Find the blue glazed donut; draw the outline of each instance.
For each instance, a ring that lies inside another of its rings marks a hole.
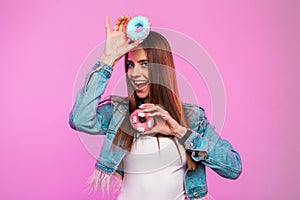
[[[132,41],[138,41],[143,40],[149,35],[150,31],[150,24],[149,20],[145,17],[141,16],[135,16],[137,17],[133,17],[128,23],[126,29],[126,34],[128,38]]]

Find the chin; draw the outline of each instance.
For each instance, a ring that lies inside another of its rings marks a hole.
[[[138,93],[137,91],[137,95],[138,97],[143,99],[144,98],[148,97],[148,94],[144,93]]]

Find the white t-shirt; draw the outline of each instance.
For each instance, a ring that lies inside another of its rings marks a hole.
[[[141,135],[133,144],[131,152],[127,153],[123,160],[124,168],[124,178],[118,200],[141,200],[139,199],[148,200],[158,199],[177,200],[185,200],[184,182],[184,178],[186,167],[186,155],[184,147],[176,141],[182,158],[182,162],[179,153],[173,140],[169,138],[161,137],[159,138],[160,144],[160,150],[158,147],[157,137]]]

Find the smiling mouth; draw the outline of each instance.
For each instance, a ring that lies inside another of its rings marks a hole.
[[[145,86],[149,83],[147,80],[142,80],[144,81],[133,81],[135,87],[137,88],[141,88]]]

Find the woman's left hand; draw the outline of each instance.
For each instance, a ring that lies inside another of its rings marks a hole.
[[[180,129],[181,126],[180,125],[176,120],[172,118],[170,114],[164,109],[161,106],[150,103],[144,103],[146,104],[142,104],[139,108],[143,110],[145,113],[149,113],[149,116],[155,118],[155,125],[151,130],[143,132],[142,134],[161,133],[167,135],[176,135]]]

